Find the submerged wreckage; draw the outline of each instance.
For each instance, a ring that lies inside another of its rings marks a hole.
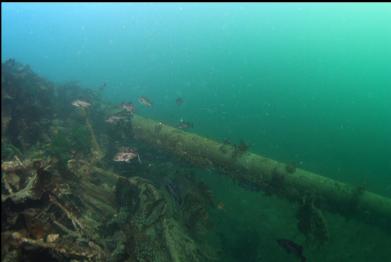
[[[132,161],[115,161],[121,148],[130,148],[129,141],[146,144],[159,149],[202,168],[213,168],[235,180],[241,185],[282,197],[300,204],[298,215],[300,231],[308,238],[322,243],[328,238],[321,211],[326,210],[364,221],[391,230],[391,199],[285,164],[248,152],[244,143],[240,146],[217,142],[140,116],[126,111],[104,104],[93,92],[80,89],[72,82],[60,88],[35,75],[29,67],[21,65],[13,60],[9,60],[2,65],[2,174],[1,178],[2,224],[2,261],[207,261],[216,259],[216,254],[198,241],[198,234],[206,229],[208,222],[207,208],[214,202],[206,186],[193,181],[189,182],[185,171],[173,171],[179,178],[174,179],[170,173],[173,168],[161,168],[163,161],[154,164],[155,168],[143,169],[150,161],[147,156],[131,165]],[[127,150],[130,160],[140,153]],[[149,176],[140,177],[148,171]]]
[[[62,87],[57,87],[34,74],[29,67],[21,65],[12,59],[2,64],[2,162],[1,167],[2,261],[209,261],[215,256],[197,241],[197,233],[192,228],[203,228],[206,223],[205,214],[209,198],[196,183],[187,182],[186,189],[181,181],[176,181],[175,186],[183,188],[181,206],[192,218],[179,214],[171,197],[164,189],[163,178],[168,179],[172,172],[189,172],[179,168],[174,170],[162,161],[154,163],[154,169],[143,166],[137,152],[129,149],[129,141],[134,142],[133,135],[122,131],[131,128],[131,114],[122,108],[105,111],[98,104],[100,99],[93,92],[79,88],[76,83],[68,83]],[[149,172],[150,180],[130,174],[130,168],[139,168],[139,174]],[[118,161],[118,152],[125,149],[125,160],[136,158],[136,164],[132,166],[131,161]],[[121,120],[114,123],[104,121],[113,112]],[[153,175],[158,179],[152,180]]]
[[[315,198],[315,205],[319,208],[338,213],[344,216],[358,219],[365,222],[391,230],[391,199],[323,176],[298,168],[292,168],[291,164],[286,164],[249,152],[243,152],[240,156],[236,153],[237,147],[220,143],[193,133],[183,131],[150,119],[135,115],[133,121],[133,132],[136,138],[161,148],[193,163],[206,168],[214,168],[230,177],[243,185],[249,185],[256,190],[268,192],[295,202],[301,202],[304,197],[311,196]],[[221,150],[222,146],[226,150]]]

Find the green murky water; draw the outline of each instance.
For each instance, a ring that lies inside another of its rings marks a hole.
[[[285,4],[208,4],[154,3],[132,4],[2,4],[2,62],[12,58],[29,65],[38,74],[57,83],[73,80],[79,81],[81,86],[97,89],[104,85],[103,98],[114,103],[129,101],[136,103],[139,96],[146,96],[154,103],[151,108],[136,107],[138,114],[175,125],[182,119],[193,123],[194,127],[191,131],[218,140],[229,139],[237,144],[241,139],[249,144],[251,151],[280,161],[293,163],[298,167],[390,197],[391,189],[391,5],[387,3],[369,4]],[[296,206],[277,198],[243,189],[225,177],[199,170],[199,178],[209,185],[217,200],[224,204],[224,208],[212,209],[210,215],[215,229],[206,238],[212,247],[221,247],[220,261],[299,261],[277,245],[275,239],[288,238],[304,244],[304,239],[297,231],[295,216]],[[380,229],[330,214],[325,214],[329,227],[330,240],[322,248],[303,248],[309,261],[386,261],[390,259],[391,238]],[[183,99],[183,104],[179,106],[174,101],[179,97]]]

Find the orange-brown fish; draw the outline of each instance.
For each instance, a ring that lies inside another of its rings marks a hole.
[[[126,147],[124,148],[123,148],[114,156],[113,160],[117,162],[127,162],[127,163],[136,158],[137,158],[139,163],[141,164],[141,159],[138,153],[135,149]]]
[[[138,98],[139,103],[140,103],[145,106],[147,107],[151,107],[152,106],[152,102],[146,97],[144,96],[142,96]]]

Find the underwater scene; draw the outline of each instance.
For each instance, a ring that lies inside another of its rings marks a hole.
[[[1,261],[25,261],[238,262],[296,262],[391,261],[391,3],[42,3],[1,3]]]

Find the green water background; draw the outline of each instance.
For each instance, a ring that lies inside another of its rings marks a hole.
[[[194,123],[196,132],[217,139],[230,138],[234,143],[242,139],[252,145],[251,150],[277,160],[292,162],[303,168],[343,181],[366,187],[381,194],[391,196],[391,5],[386,3],[370,4],[333,3],[317,4],[266,4],[180,4],[10,4],[2,4],[2,61],[11,57],[28,64],[40,74],[58,82],[77,80],[83,85],[95,88],[106,82],[105,96],[116,103],[125,100],[136,102],[138,96],[145,95],[155,103],[151,110],[140,109],[138,113],[175,124],[181,117]],[[185,102],[180,109],[175,103],[176,97],[182,97]]]
[[[107,83],[104,96],[112,102],[135,101],[140,94],[148,97],[155,103],[152,108],[136,107],[139,114],[176,125],[181,117],[194,123],[194,132],[220,140],[227,138],[236,143],[241,139],[251,144],[251,150],[277,160],[296,163],[300,167],[386,195],[391,195],[391,5],[386,3],[368,4],[332,3],[324,4],[170,4],[2,4],[2,61],[13,58],[28,64],[39,74],[59,83],[77,79],[83,86],[97,88]],[[223,201],[226,208],[212,210],[211,217],[215,225],[214,233],[222,235],[221,240],[212,234],[207,242],[216,247],[225,238],[222,261],[256,261],[261,255],[264,261],[294,261],[275,242],[276,238],[286,237],[303,244],[303,237],[298,235],[295,220],[296,206],[270,196],[244,190],[223,177],[201,170],[198,177],[210,185],[217,201]],[[305,252],[311,261],[385,261],[391,256],[389,249],[390,237],[382,230],[326,213],[330,234],[330,242],[319,251],[305,247]],[[184,98],[184,104],[179,107],[174,103],[177,97]]]

